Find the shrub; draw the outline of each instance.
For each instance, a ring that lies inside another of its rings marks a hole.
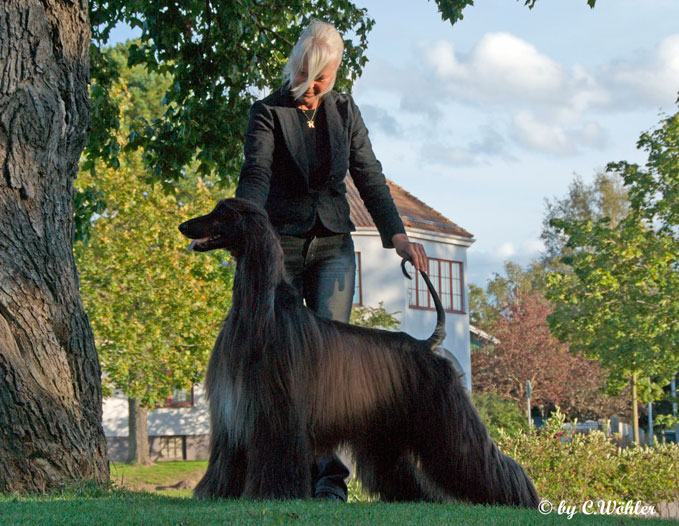
[[[528,426],[526,414],[519,409],[515,401],[504,398],[496,394],[487,392],[478,392],[474,391],[472,395],[473,402],[487,427],[491,436],[496,441],[500,435],[500,430],[504,430],[509,436],[528,430]]]
[[[563,429],[564,417],[558,410],[549,420],[545,429],[538,433],[520,433],[512,435],[500,430],[497,442],[500,448],[524,466],[534,482],[540,496],[553,502],[564,500],[576,503],[582,503],[589,500],[641,501],[648,504],[656,504],[666,501],[673,502],[679,494],[679,445],[675,444],[620,448],[601,432],[595,431],[585,434]]]

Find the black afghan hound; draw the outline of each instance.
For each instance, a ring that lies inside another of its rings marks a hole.
[[[368,491],[386,501],[463,499],[473,502],[535,507],[539,501],[535,488],[521,466],[497,449],[449,361],[433,352],[444,338],[444,314],[436,293],[428,282],[437,305],[438,323],[434,334],[424,342],[405,334],[363,328],[321,318],[305,307],[295,289],[283,279],[283,255],[277,235],[263,210],[244,199],[222,199],[211,213],[188,221],[179,227],[196,251],[227,249],[237,261],[231,308],[211,354],[205,381],[211,416],[210,458],[207,472],[194,491],[197,497],[242,497],[254,499],[310,498],[312,489],[311,469],[314,457],[344,444],[352,448],[357,466],[357,476]]]

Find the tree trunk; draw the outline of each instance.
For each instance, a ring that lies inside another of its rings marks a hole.
[[[77,174],[79,158],[86,142],[89,119],[88,87],[90,34],[87,0],[3,0],[0,6],[0,492],[42,492],[75,480],[90,479],[103,482],[109,478],[105,439],[101,425],[100,369],[90,325],[81,303],[72,248],[73,224],[73,182]]]
[[[636,444],[640,446],[639,425],[638,421],[639,417],[638,411],[637,392],[637,374],[638,373],[634,372],[631,379],[632,389],[632,403],[633,435],[633,439]]]
[[[128,399],[128,458],[127,462],[131,464],[151,465],[148,435],[147,420],[148,410],[140,405],[138,400]]]

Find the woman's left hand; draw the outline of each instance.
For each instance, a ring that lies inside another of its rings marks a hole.
[[[401,257],[411,262],[417,270],[427,272],[428,270],[427,256],[424,249],[423,245],[419,243],[410,242],[406,234],[402,233],[393,235],[392,242],[397,253]]]

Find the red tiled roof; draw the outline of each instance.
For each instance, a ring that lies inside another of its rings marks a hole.
[[[387,183],[397,209],[405,227],[415,229],[472,238],[474,236],[438,212],[424,203],[395,183],[387,179]],[[345,181],[347,188],[347,197],[350,207],[350,218],[357,227],[376,227],[358,192],[350,176],[346,176]]]

